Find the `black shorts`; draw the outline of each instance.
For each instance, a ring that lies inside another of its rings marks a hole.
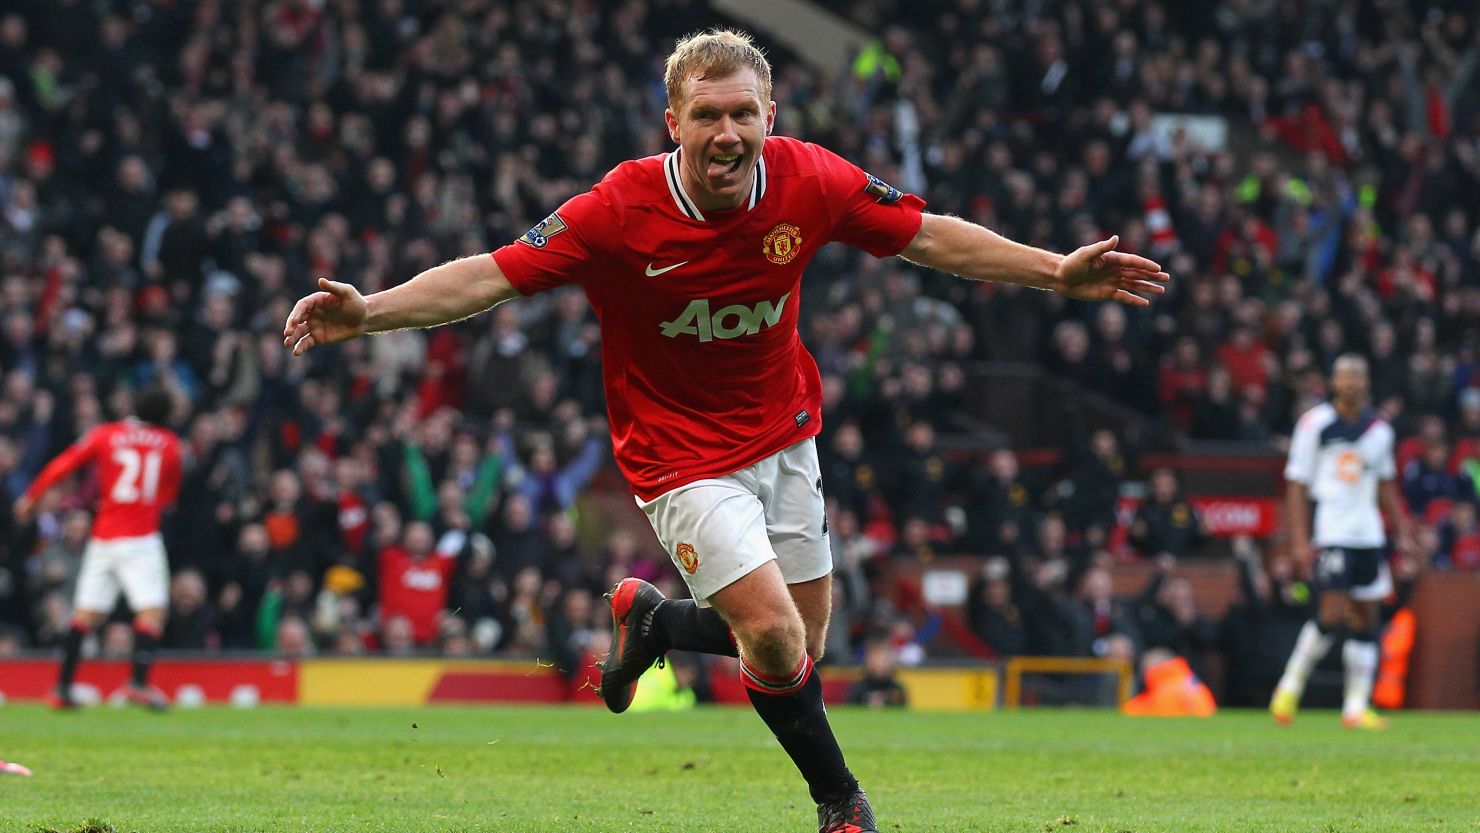
[[[1392,592],[1392,583],[1384,548],[1321,547],[1318,551],[1314,582],[1316,591],[1338,590],[1347,592],[1352,599],[1380,601]]]

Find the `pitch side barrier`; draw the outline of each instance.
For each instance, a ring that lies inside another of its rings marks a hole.
[[[163,655],[155,665],[152,681],[181,708],[212,705],[248,708],[265,705],[372,706],[556,704],[595,707],[600,704],[589,679],[567,678],[540,660],[468,660],[425,658],[266,659],[254,656],[200,657]],[[965,662],[898,669],[896,676],[906,692],[910,709],[943,711],[979,711],[1037,705],[1118,705],[1130,696],[1131,671],[1124,663],[1097,659],[1050,657],[1017,657],[1004,662]],[[55,683],[58,663],[52,659],[28,657],[0,659],[0,703],[41,702]],[[80,671],[73,691],[80,703],[93,706],[122,705],[131,666],[124,660],[88,662]],[[826,696],[833,704],[842,704],[861,671],[855,667],[822,668]],[[722,684],[735,674],[720,661],[712,668],[711,687],[719,704],[749,705],[741,687]]]

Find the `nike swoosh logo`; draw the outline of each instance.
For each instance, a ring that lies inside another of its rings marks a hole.
[[[645,271],[646,277],[653,277],[661,275],[687,264],[689,261],[685,261],[659,269],[654,269],[651,261],[647,266]]]

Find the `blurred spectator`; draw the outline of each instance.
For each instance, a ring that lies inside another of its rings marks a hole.
[[[1456,500],[1474,500],[1475,490],[1450,469],[1450,445],[1441,438],[1426,443],[1419,457],[1407,463],[1401,473],[1403,495],[1410,511],[1417,517],[1427,517],[1431,522],[1443,516]],[[1432,506],[1437,517],[1428,517]]]
[[[450,580],[457,566],[455,558],[434,550],[434,539],[430,525],[420,520],[407,524],[401,544],[382,547],[379,557],[379,597],[382,637],[387,651],[391,650],[389,630],[393,621],[403,619],[410,624],[412,641],[418,646],[430,645],[436,640],[447,605]]]
[[[910,424],[905,433],[905,449],[899,460],[891,494],[890,507],[903,517],[918,518],[929,526],[942,522],[947,488],[954,479],[953,467],[937,449],[935,443],[935,428],[928,422],[920,420]]]
[[[208,600],[205,580],[198,571],[189,569],[175,573],[170,579],[169,614],[161,641],[162,648],[171,649],[199,651],[219,648],[220,638],[216,631],[216,613]]]
[[[858,425],[852,422],[845,422],[833,432],[830,448],[819,444],[819,455],[822,462],[824,483],[829,496],[837,499],[840,505],[861,518],[869,517],[873,508],[873,499],[881,487],[881,474],[876,463],[872,462],[866,452],[864,436]]]
[[[1076,430],[1077,419],[1070,418],[1070,458],[1068,472],[1053,488],[1054,503],[1061,510],[1063,521],[1069,530],[1085,534],[1085,543],[1103,542],[1105,535],[1115,524],[1114,511],[1121,484],[1128,472],[1128,462],[1122,450],[1119,438],[1106,428],[1089,433],[1088,442],[1082,440],[1082,431]]]
[[[278,622],[275,638],[277,654],[286,659],[301,659],[314,655],[316,651],[307,624],[301,619],[295,616],[288,616]]]
[[[416,653],[417,647],[414,624],[410,618],[402,613],[383,618],[381,627],[380,644],[381,650],[388,656],[407,656]]]
[[[1075,632],[1072,637],[1075,641],[1073,655],[1084,656],[1104,656],[1107,652],[1106,640],[1115,634],[1131,639],[1133,646],[1139,635],[1132,613],[1123,601],[1114,597],[1112,580],[1107,567],[1097,565],[1091,567],[1080,576],[1073,612]]]
[[[132,656],[133,648],[133,630],[129,622],[113,621],[103,627],[99,640],[98,656],[103,659],[126,660]]]
[[[1163,648],[1154,648],[1146,653],[1141,662],[1141,673],[1144,683],[1142,692],[1122,706],[1126,715],[1139,716],[1174,717],[1185,716],[1208,717],[1216,712],[1216,705],[1211,691],[1193,673],[1186,660]]]
[[[1164,555],[1157,558],[1157,570],[1136,602],[1135,621],[1141,635],[1144,648],[1166,648],[1186,659],[1198,676],[1206,677],[1206,651],[1215,646],[1216,632],[1213,625],[1199,613],[1190,581],[1171,575],[1176,561],[1169,556]]]
[[[997,449],[990,453],[988,466],[973,467],[969,473],[968,498],[966,509],[967,526],[966,547],[975,553],[1002,552],[1020,546],[1023,530],[1031,528],[1035,508],[1032,493],[1022,479],[1015,454],[1010,449]]]
[[[1475,505],[1467,501],[1453,503],[1439,531],[1439,555],[1435,560],[1436,566],[1468,571],[1480,570],[1480,526],[1477,522]]]
[[[1005,559],[999,557],[987,561],[972,587],[967,607],[968,620],[974,635],[984,643],[1000,658],[1004,659],[1025,653],[1027,634],[1022,615],[1014,601],[1009,573],[1011,568]]]
[[[599,628],[607,624],[594,608],[591,593],[583,588],[574,588],[567,591],[559,602],[558,612],[548,621],[546,641],[552,652],[556,669],[567,678],[573,678],[579,671],[579,662],[590,642],[594,624]]]
[[[26,646],[25,634],[17,628],[8,627],[0,627],[0,657],[7,658],[19,657]]]
[[[1138,508],[1129,530],[1130,544],[1144,557],[1155,557],[1164,553],[1177,558],[1185,557],[1208,537],[1199,513],[1180,491],[1176,475],[1170,468],[1158,468],[1151,473],[1149,493]]]
[[[531,443],[527,466],[512,486],[516,493],[528,501],[535,523],[541,522],[549,513],[562,511],[570,507],[581,490],[585,488],[603,460],[608,458],[605,425],[592,432],[582,420],[568,422],[564,429],[564,441],[576,450],[573,458],[562,466],[558,466],[555,444],[546,438],[536,438]],[[507,458],[512,456],[511,442],[505,438],[501,443],[502,454]]]
[[[907,693],[896,677],[897,661],[893,647],[885,640],[872,640],[865,646],[863,674],[849,688],[845,701],[851,704],[867,706],[871,708],[902,707],[907,704]]]
[[[1220,628],[1219,641],[1227,660],[1226,676],[1228,683],[1222,697],[1225,705],[1262,708],[1267,705],[1302,626],[1308,618],[1309,589],[1307,585],[1295,580],[1290,560],[1282,555],[1273,558],[1266,569],[1261,562],[1262,556],[1249,538],[1241,537],[1233,542],[1239,573],[1240,598],[1229,609]]]
[[[1239,439],[1240,427],[1238,406],[1235,400],[1230,373],[1221,366],[1215,366],[1206,374],[1206,386],[1196,400],[1187,434],[1194,439],[1222,441]]]
[[[48,593],[56,592],[66,599],[68,607],[73,596],[82,556],[88,541],[92,518],[87,510],[79,508],[68,512],[63,519],[59,534],[38,554],[32,558],[28,567],[30,574],[28,592],[36,599]]]

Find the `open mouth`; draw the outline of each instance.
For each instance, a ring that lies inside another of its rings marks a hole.
[[[733,177],[739,170],[742,160],[742,154],[717,154],[711,156],[707,173],[711,178],[726,178]]]

